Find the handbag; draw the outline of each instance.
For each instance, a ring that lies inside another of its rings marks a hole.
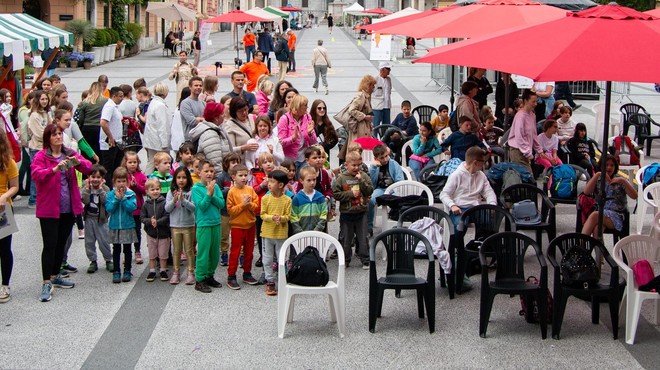
[[[140,135],[140,126],[134,118],[125,116],[122,118],[123,130],[122,141],[120,149],[128,149],[133,151],[138,152],[142,149],[142,141]]]
[[[415,160],[422,163],[423,164],[425,164],[430,161],[430,158],[428,157],[421,157],[415,154],[412,154],[410,157],[411,160]]]
[[[516,224],[523,225],[533,225],[540,224],[542,221],[541,215],[540,215],[536,206],[536,203],[531,200],[527,199],[514,203],[512,208],[511,213],[513,217]]]
[[[562,277],[562,284],[569,285],[583,286],[585,289],[599,281],[599,272],[596,262],[588,251],[584,248],[578,245],[572,247],[563,255],[560,266]]]
[[[357,120],[350,114],[350,108],[353,102],[357,97],[354,97],[343,109],[333,116],[333,118],[345,128],[348,129],[350,125],[354,126],[357,124]]]

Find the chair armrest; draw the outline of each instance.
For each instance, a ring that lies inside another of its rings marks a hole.
[[[555,269],[560,269],[560,266],[556,259],[554,255],[553,256],[555,249],[556,251],[556,246],[552,245],[554,246],[550,246],[546,254],[546,257],[547,259],[553,267]],[[553,254],[550,253],[551,249],[552,249]]]

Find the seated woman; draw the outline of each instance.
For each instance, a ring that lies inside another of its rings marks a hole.
[[[416,55],[415,49],[416,45],[416,43],[415,38],[411,37],[406,37],[406,48],[408,51],[409,55]]]
[[[430,122],[422,122],[419,129],[419,133],[413,138],[412,145],[412,149],[413,153],[410,158],[409,165],[413,171],[416,179],[420,180],[420,171],[424,168],[434,164],[435,162],[433,157],[441,153],[441,148],[434,131]]]
[[[165,49],[169,49],[173,55],[174,52],[173,47],[174,49],[174,43],[175,37],[173,32],[171,31],[170,31],[165,38],[164,43],[164,47]]]
[[[538,135],[538,141],[544,151],[541,153],[536,153],[535,163],[543,166],[546,170],[550,167],[562,164],[562,161],[557,157],[557,152],[559,140],[556,134],[557,130],[557,122],[551,118],[545,121],[543,128],[543,133]]]
[[[589,174],[593,174],[596,163],[595,158],[595,142],[588,137],[585,123],[577,123],[575,129],[573,137],[568,140],[567,144],[570,154],[570,159],[569,163],[577,165],[587,170]]]
[[[606,161],[606,168],[604,176],[606,176],[604,213],[603,226],[607,229],[615,230],[621,232],[624,225],[624,214],[627,208],[627,196],[635,200],[638,195],[636,189],[631,183],[621,176],[617,175],[619,167],[615,157],[608,154],[600,159]],[[599,233],[598,226],[598,210],[591,213],[584,224],[582,230],[582,234],[598,237]],[[585,187],[584,192],[587,195],[592,195],[600,191],[600,177],[604,175],[598,171],[590,180]],[[601,164],[599,162],[599,169]]]

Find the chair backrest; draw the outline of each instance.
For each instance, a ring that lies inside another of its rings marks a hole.
[[[407,167],[408,165],[408,157],[406,153],[407,149],[410,148],[412,153],[412,140],[409,140],[402,145],[401,150],[401,166],[403,167]]]
[[[390,229],[375,236],[371,242],[370,247],[370,262],[376,262],[376,247],[379,243],[383,244],[386,250],[387,258],[387,266],[386,275],[406,275],[415,276],[414,257],[415,259],[415,249],[420,242],[424,243],[427,255],[430,263],[434,262],[434,256],[432,248],[428,239],[418,232],[401,228]]]
[[[629,120],[631,115],[637,113],[646,113],[646,110],[640,105],[633,103],[629,103],[621,106],[619,110],[622,114],[623,133],[627,135],[630,124]]]
[[[500,206],[484,204],[472,207],[467,210],[462,214],[460,223],[457,229],[463,239],[470,224],[475,226],[475,239],[482,238],[499,232],[502,227],[502,221],[504,221],[504,231],[515,231],[516,227],[514,219],[508,211]]]
[[[533,239],[525,235],[515,232],[499,232],[485,239],[480,249],[480,258],[485,262],[486,255],[495,255],[497,260],[496,275],[495,280],[512,279],[510,278],[524,280],[526,277],[524,271],[524,262],[527,249],[531,246],[534,250],[541,266],[546,266],[545,258],[543,256],[541,249]],[[546,280],[541,277],[540,281]]]
[[[601,241],[590,236],[579,233],[568,233],[566,234],[562,234],[551,241],[546,252],[548,259],[555,268],[559,268],[563,256],[574,246],[579,246],[587,250],[591,255],[595,249],[599,249],[601,254],[604,256],[609,256],[607,249]],[[557,251],[559,251],[559,256],[557,256]]]
[[[441,144],[450,134],[451,136],[452,131],[450,127],[447,127],[443,129],[437,134],[438,140]]]
[[[373,163],[374,159],[373,151],[371,150],[364,149],[362,152],[362,159],[363,163],[367,166],[367,168]]]
[[[384,194],[397,195],[397,196],[420,195],[426,193],[428,200],[428,205],[431,206],[433,205],[433,193],[429,187],[417,181],[411,180],[403,180],[395,183],[391,185],[385,190]]]
[[[435,173],[443,163],[436,163],[430,166],[426,167],[424,167],[420,172],[420,178],[416,180],[421,182],[425,181],[431,174]]]
[[[660,207],[660,182],[656,182],[649,185],[643,190],[643,200],[649,205],[657,209]],[[642,217],[646,215],[641,215]]]
[[[430,122],[434,114],[437,116],[438,112],[436,108],[428,105],[421,105],[416,107],[412,111],[412,115],[417,117],[417,123],[420,124],[426,121]]]
[[[660,240],[646,235],[631,235],[623,238],[617,242],[613,250],[613,255],[616,262],[627,272],[639,261],[644,260],[648,260],[654,268],[656,275],[660,269]],[[627,265],[627,269],[622,265],[623,264]],[[637,288],[636,282],[634,287]]]
[[[408,168],[406,167],[401,166],[401,169],[404,175],[405,180],[414,180],[412,174]]]
[[[634,113],[629,115],[628,124],[635,127],[635,137],[638,141],[640,138],[640,136],[646,136],[651,135],[651,120],[650,116],[644,113]]]
[[[445,242],[445,246],[449,246],[450,238],[455,232],[455,228],[450,216],[444,211],[433,206],[417,206],[409,209],[400,214],[399,219],[397,224],[397,228],[403,228],[405,223],[412,223],[425,217],[431,218],[439,225],[443,228],[443,241]]]
[[[390,125],[384,124],[383,124],[376,126],[372,131],[372,137],[377,139],[382,140],[385,134],[388,129],[392,129],[401,133],[401,129],[399,127],[389,124]]]
[[[326,233],[317,231],[304,231],[290,237],[283,243],[283,247],[280,251],[278,263],[281,267],[285,264],[290,247],[291,245],[295,249],[296,253],[300,253],[308,246],[312,246],[318,249],[320,255],[325,261],[333,250],[337,250],[339,265],[344,265],[344,251],[339,241],[333,237]]]

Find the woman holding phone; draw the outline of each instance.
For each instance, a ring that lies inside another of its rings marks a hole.
[[[83,210],[80,193],[78,186],[75,169],[86,175],[91,171],[91,162],[85,159],[74,151],[63,145],[63,133],[61,128],[54,124],[48,124],[43,131],[43,149],[35,155],[31,165],[32,180],[36,185],[37,190],[36,209],[36,216],[40,222],[43,244],[41,259],[43,283],[41,293],[39,298],[41,302],[47,302],[51,300],[51,295],[54,287],[69,289],[74,287],[74,283],[63,279],[60,275],[60,267],[62,262],[65,244],[72,230],[76,215],[81,214]]]

